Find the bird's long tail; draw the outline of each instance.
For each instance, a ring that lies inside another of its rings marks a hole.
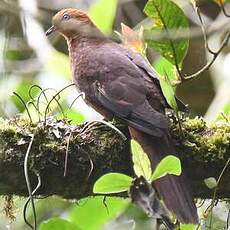
[[[167,175],[155,181],[154,185],[156,189],[162,198],[168,210],[175,214],[178,220],[182,223],[189,223],[198,224],[198,219],[197,210],[193,201],[186,179],[184,172],[179,176]],[[160,161],[164,156],[175,154],[175,151],[169,136],[165,135],[162,139],[154,137],[137,130],[133,128],[129,127],[129,130],[132,138],[139,142],[144,150],[148,155],[150,159],[152,166],[153,170]]]

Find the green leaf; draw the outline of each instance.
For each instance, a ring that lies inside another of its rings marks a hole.
[[[204,182],[209,189],[212,189],[216,187],[217,186],[217,182],[215,178],[214,177],[211,177],[204,179]]]
[[[160,78],[160,83],[163,94],[166,99],[168,104],[176,111],[178,111],[178,108],[175,97],[175,89],[172,85],[172,82],[178,80],[176,71],[175,66],[165,59],[165,58],[162,57],[156,61],[153,65],[154,65],[154,67],[159,74]]]
[[[106,34],[110,34],[112,32],[113,22],[115,17],[117,5],[117,0],[99,0],[93,5],[92,5],[90,9],[88,14],[91,19],[100,30]]]
[[[103,194],[109,194],[123,192],[128,190],[131,185],[133,179],[130,177],[124,174],[118,173],[109,173],[104,175],[97,180],[94,185],[93,190],[94,193]]]
[[[157,166],[152,176],[151,177],[151,181],[157,180],[158,179],[166,175],[166,174],[170,174],[179,176],[181,173],[181,164],[180,159],[172,155],[168,155],[167,157],[163,158]]]
[[[66,112],[68,113],[66,115],[67,119],[71,121],[71,124],[76,125],[83,124],[81,123],[85,122],[85,118],[83,114],[73,109],[72,109]]]
[[[142,176],[147,180],[149,180],[152,174],[151,165],[150,161],[147,155],[139,144],[135,140],[131,140],[132,159],[134,164],[134,169],[135,173],[138,177]]]
[[[160,84],[163,94],[166,99],[167,102],[171,107],[172,108],[176,111],[178,111],[178,108],[177,103],[175,98],[175,94],[173,86],[172,86],[170,81],[168,75],[166,75],[160,78]]]
[[[154,20],[154,23],[152,27],[148,29],[144,32],[145,39],[150,47],[151,47],[160,53],[164,57],[169,61],[174,64],[176,59],[178,64],[182,62],[187,52],[189,44],[189,39],[180,39],[174,40],[167,38],[159,39],[155,39],[154,32],[160,33],[164,34],[169,32],[173,32],[173,36],[176,37],[179,31],[183,31],[184,35],[188,35],[188,25],[189,27],[188,21],[182,10],[171,0],[149,0],[144,9],[144,11],[148,16]]]
[[[180,224],[180,230],[196,230],[197,229],[197,225],[189,224]]]
[[[168,76],[168,77],[170,81],[170,82],[177,81],[178,81],[178,75],[176,69],[176,68],[173,64],[163,57],[158,58],[156,61],[154,61],[153,65],[155,70],[159,73],[160,76],[164,76],[165,74],[166,72]]]
[[[128,207],[129,203],[130,203],[128,199],[126,199],[115,197],[107,197],[104,200],[104,196],[96,196],[98,197],[89,198],[85,198],[79,201],[78,200],[78,204],[74,205],[73,209],[70,211],[70,215],[69,220],[70,218],[71,222],[83,229],[92,230],[99,230],[103,229],[103,226],[109,221],[115,218],[119,215]]]
[[[22,78],[20,83],[18,84],[16,89],[15,90],[16,93],[20,95],[25,102],[26,104],[30,99],[28,92],[31,86],[35,83],[33,78]],[[21,102],[16,96],[14,96],[11,98],[13,102],[19,111],[19,112],[23,113],[21,112],[25,111],[25,107]],[[37,89],[35,89],[32,96],[35,97],[39,92],[39,90]]]
[[[66,220],[59,218],[52,218],[46,221],[42,222],[39,228],[39,230],[52,230],[50,229],[55,230],[78,230],[78,229],[80,230],[81,229],[74,224]]]

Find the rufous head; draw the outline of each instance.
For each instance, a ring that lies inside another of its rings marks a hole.
[[[54,15],[52,22],[53,25],[45,32],[47,36],[54,32],[54,31],[58,31],[60,33],[68,39],[70,39],[77,35],[89,35],[89,34],[94,32],[93,30],[97,29],[86,13],[82,11],[77,9],[70,8],[68,9],[63,9]]]

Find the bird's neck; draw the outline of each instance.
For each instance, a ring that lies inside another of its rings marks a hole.
[[[93,52],[94,47],[100,46],[100,44],[102,44],[110,41],[109,40],[109,39],[104,36],[106,35],[100,36],[96,36],[92,37],[92,36],[77,35],[68,40],[68,46],[71,62],[76,62],[80,61],[81,57],[92,52]],[[75,67],[76,63],[71,63],[74,64]]]
[[[76,78],[82,76],[80,75],[84,75],[86,70],[88,71],[90,69],[91,61],[89,60],[92,60],[95,54],[95,50],[100,49],[101,45],[111,41],[105,37],[95,37],[79,36],[75,36],[75,37],[68,41],[68,45],[70,61],[72,74],[76,81]]]
[[[106,39],[106,37],[96,26],[88,25],[84,25],[84,27],[76,29],[77,30],[69,31],[69,35],[68,32],[66,35],[64,32],[64,36],[66,37],[68,43],[76,42],[78,43],[82,41],[83,40],[87,40],[91,41],[96,40],[102,40]]]
[[[89,36],[79,35],[75,35],[75,36],[67,40],[68,44],[69,52],[75,52],[79,50],[79,49],[86,48],[89,46],[97,45],[97,44],[106,42],[107,40],[107,39],[104,35],[102,36]]]

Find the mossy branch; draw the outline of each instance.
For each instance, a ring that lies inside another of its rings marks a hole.
[[[57,122],[51,118],[47,120],[46,127],[41,123],[34,125],[30,125],[24,120],[19,118],[12,120],[0,120],[0,195],[13,195],[28,196],[23,170],[24,157],[31,139],[30,135],[34,134],[34,139],[29,157],[29,161],[28,165],[32,187],[35,188],[37,183],[36,173],[40,175],[42,184],[36,194],[39,195],[51,195],[56,194],[66,198],[74,198],[78,199],[86,196],[92,194],[92,187],[97,178],[106,173],[113,171],[133,175],[132,164],[129,144],[129,140],[125,141],[116,131],[105,125],[97,124],[87,127],[84,125],[73,127],[61,121]],[[213,191],[207,188],[203,180],[209,177],[214,177],[217,179],[230,156],[230,127],[229,123],[216,124],[209,127],[200,117],[193,119],[186,119],[182,124],[184,137],[182,138],[178,126],[172,122],[171,130],[177,149],[180,158],[191,182],[195,197],[208,198],[212,197]],[[230,170],[229,166],[222,177],[218,186],[217,197],[222,198],[230,198]],[[63,176],[64,170],[66,153],[68,153],[67,172],[66,177]],[[118,123],[116,125],[122,132],[127,133],[126,128]]]

